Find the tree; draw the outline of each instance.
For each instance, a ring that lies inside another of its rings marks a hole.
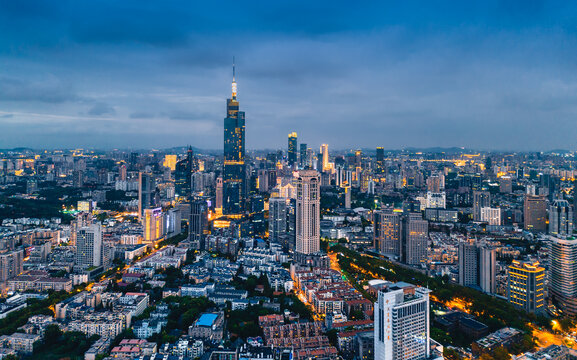
[[[62,335],[62,332],[58,326],[59,325],[51,324],[53,325],[48,325],[45,330],[44,339],[45,344],[49,345],[57,343]]]
[[[509,353],[503,346],[496,348],[493,352],[493,358],[496,360],[507,360],[511,359],[511,355]]]

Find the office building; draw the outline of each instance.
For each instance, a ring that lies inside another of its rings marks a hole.
[[[384,148],[382,147],[377,147],[376,150],[376,169],[378,173],[380,173],[384,172],[385,165],[384,160]]]
[[[512,178],[509,176],[502,176],[499,180],[500,192],[503,193],[508,194],[512,193]]]
[[[539,232],[543,232],[547,230],[546,222],[547,210],[547,201],[544,195],[525,195],[524,206],[524,229],[530,231]]]
[[[320,149],[320,153],[321,167],[316,169],[320,171],[324,172],[329,170],[329,157],[328,144],[322,144]]]
[[[269,241],[272,243],[279,243],[288,248],[287,219],[287,199],[283,197],[271,197],[269,200]]]
[[[487,191],[474,191],[473,196],[473,221],[481,221],[481,209],[484,207],[491,207],[491,194]]]
[[[459,244],[458,256],[459,272],[459,284],[465,286],[478,288],[487,293],[494,293],[496,289],[496,250],[483,245],[477,244],[473,242],[463,242]]]
[[[301,170],[302,169],[306,169],[311,166],[307,154],[307,148],[308,150],[307,144],[301,143],[300,146],[300,159],[299,161]]]
[[[143,220],[144,234],[143,238],[143,242],[148,244],[152,244],[162,239],[165,235],[164,230],[164,221],[163,217],[162,208],[149,208],[144,210]]]
[[[508,267],[508,277],[507,296],[510,303],[531,313],[539,313],[544,312],[546,308],[545,299],[545,268],[541,267],[537,261],[528,262],[513,260],[512,264]]]
[[[428,191],[426,195],[426,208],[438,208],[445,209],[446,207],[446,193],[444,192],[436,192]]]
[[[375,305],[374,356],[374,360],[425,360],[430,356],[429,313],[429,289],[409,286],[409,283],[404,286],[392,285],[378,292],[378,299]]]
[[[549,296],[557,307],[565,314],[569,316],[577,316],[577,239],[572,237],[563,238],[555,237],[550,237],[549,247],[549,257],[550,261],[549,268]]]
[[[573,232],[573,210],[571,206],[567,200],[560,200],[558,199],[553,201],[549,208],[549,234],[557,236],[571,236]]]
[[[195,199],[191,201],[191,206],[189,239],[191,242],[194,249],[200,250],[205,249],[205,239],[208,232],[208,204],[206,200],[202,199]]]
[[[428,250],[429,237],[428,236],[428,221],[423,219],[421,214],[416,214],[412,213],[404,216],[402,221],[401,254],[401,259],[405,264],[412,265],[424,265],[426,262]]]
[[[154,178],[151,173],[146,173],[140,172],[139,175],[138,201],[139,218],[142,218],[145,209],[149,208],[154,206],[154,197],[155,187]]]
[[[296,216],[296,252],[307,254],[318,252],[320,248],[320,178],[318,172],[313,170],[302,170],[298,172],[297,183]]]
[[[190,196],[192,187],[191,178],[193,172],[197,170],[197,164],[195,160],[193,151],[190,145],[185,158],[181,160],[176,163],[174,176],[175,184],[175,192],[177,197],[186,197]]]
[[[402,213],[395,212],[391,209],[376,211],[374,213],[374,221],[373,242],[375,250],[376,250],[383,254],[391,255],[397,258],[400,258],[401,238],[401,219]]]
[[[223,214],[239,214],[243,212],[245,207],[246,181],[245,152],[245,113],[239,110],[239,103],[237,99],[237,85],[235,79],[234,65],[233,68],[232,96],[227,101],[227,116],[224,120],[224,157],[223,180]]]
[[[97,267],[101,265],[102,255],[102,249],[103,245],[102,240],[102,230],[100,224],[95,223],[87,226],[81,227],[77,230],[76,241],[76,249],[75,266],[82,268],[86,268]]]
[[[485,207],[481,208],[481,214],[480,221],[483,222],[487,223],[489,225],[501,225],[501,209],[499,208]]]
[[[297,132],[293,132],[288,135],[288,150],[287,155],[288,165],[294,168],[297,163],[297,159],[298,155],[297,150]]]

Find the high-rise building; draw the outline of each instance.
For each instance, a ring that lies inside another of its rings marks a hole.
[[[524,202],[524,229],[530,231],[543,232],[547,230],[546,220],[547,210],[547,201],[545,195],[526,195]]]
[[[545,311],[545,268],[541,267],[537,261],[527,262],[517,260],[513,260],[512,264],[508,268],[508,284],[507,291],[508,301],[514,305],[523,309],[528,312],[535,313],[540,313]]]
[[[505,193],[508,194],[512,193],[512,177],[508,176],[503,176],[499,179],[500,191],[501,193]]]
[[[191,201],[191,206],[189,238],[192,243],[193,248],[200,250],[205,248],[205,240],[208,230],[208,205],[206,200],[202,199],[195,199]]]
[[[119,180],[122,181],[126,181],[127,179],[127,170],[126,163],[125,165],[124,163],[119,166]]]
[[[428,220],[423,220],[421,214],[412,213],[404,216],[402,222],[401,253],[401,259],[405,264],[412,265],[423,265],[426,261],[428,253],[428,244],[429,240],[428,233]]]
[[[162,208],[148,208],[144,209],[143,220],[144,233],[143,242],[145,243],[152,244],[157,241],[162,239],[165,235],[164,230],[165,229],[163,221],[163,217]]]
[[[488,223],[488,225],[501,225],[501,209],[499,208],[484,207],[482,208],[481,209],[481,214],[480,221]]]
[[[298,154],[297,151],[297,132],[293,132],[288,134],[288,147],[287,158],[289,166],[294,167],[297,163]]]
[[[398,258],[400,257],[401,245],[401,213],[395,212],[391,209],[376,211],[374,213],[374,226],[373,239],[374,248],[381,253],[394,256]]]
[[[313,170],[302,170],[298,172],[297,183],[296,216],[296,252],[307,254],[318,252],[320,248],[320,178],[318,172]]]
[[[100,224],[96,223],[84,227],[80,227],[77,231],[76,238],[76,249],[75,266],[82,268],[96,267],[101,265],[102,255],[102,230]]]
[[[175,180],[175,192],[177,196],[186,197],[190,196],[192,189],[191,177],[193,172],[197,170],[197,165],[192,148],[189,146],[187,153],[185,158],[177,162],[175,168],[175,172],[174,176]]]
[[[24,254],[24,250],[20,249],[17,249],[12,251],[8,251],[0,253],[0,283],[5,284],[7,280],[16,276],[23,272]]]
[[[374,356],[374,360],[424,360],[430,357],[429,311],[429,290],[421,287],[403,287],[392,285],[378,292],[378,299],[375,305]]]
[[[562,200],[558,199],[553,201],[549,208],[549,233],[553,235],[560,236],[571,236],[573,232],[573,210],[571,206],[567,200]]]
[[[227,101],[227,116],[224,120],[224,158],[223,181],[223,214],[238,214],[242,213],[245,207],[246,181],[245,151],[245,113],[239,110],[239,103],[237,99],[237,86],[235,78],[234,65],[233,68],[232,96]]]
[[[154,194],[155,188],[154,179],[152,175],[153,174],[140,172],[139,175],[138,203],[139,216],[141,219],[145,209],[152,207],[154,204]]]
[[[177,155],[173,154],[167,154],[164,156],[163,165],[163,166],[168,168],[172,171],[175,171],[176,167],[177,159]]]
[[[222,212],[223,202],[223,178],[219,176],[216,180],[215,202],[215,210],[218,214],[218,212]]]
[[[379,173],[382,173],[384,170],[384,148],[382,147],[377,147],[376,150],[376,168]]]
[[[496,266],[497,262],[496,257],[496,249],[485,246],[481,246],[478,248],[479,256],[479,286],[483,292],[493,294],[496,292]]]
[[[554,237],[550,237],[549,250],[549,257],[550,261],[549,268],[549,295],[555,305],[559,307],[565,315],[573,316],[577,316],[577,239],[573,237],[562,238]]]
[[[487,191],[474,191],[473,196],[473,221],[481,221],[481,209],[484,207],[491,207],[491,194]]]
[[[287,221],[287,199],[283,197],[271,197],[269,200],[269,241],[272,243],[279,243],[288,248]]]
[[[300,146],[300,161],[299,159],[300,167],[301,169],[305,169],[311,166],[311,165],[308,160],[307,152],[308,146],[307,148],[307,144],[301,143]]]
[[[328,144],[322,144],[320,150],[321,164],[321,168],[317,170],[324,172],[329,170],[329,157]]]
[[[496,250],[489,247],[471,242],[464,242],[459,244],[458,258],[459,272],[459,284],[465,286],[474,287],[478,288],[487,293],[495,293],[496,289]]]

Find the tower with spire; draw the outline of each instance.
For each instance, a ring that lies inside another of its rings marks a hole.
[[[244,210],[246,190],[245,141],[245,113],[239,110],[239,103],[237,99],[237,88],[234,58],[233,59],[233,70],[232,91],[231,98],[227,100],[227,114],[224,120],[224,156],[223,179],[223,214],[240,214]]]

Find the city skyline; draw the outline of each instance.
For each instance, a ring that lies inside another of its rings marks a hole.
[[[338,4],[328,8],[310,4],[258,6],[241,6],[233,2],[223,13],[204,4],[202,16],[180,2],[158,5],[127,2],[121,9],[113,4],[52,3],[39,1],[19,4],[0,2],[2,30],[0,57],[3,67],[0,71],[0,148],[28,147],[39,148],[162,148],[191,144],[202,149],[218,149],[222,141],[222,100],[227,96],[232,55],[237,55],[239,98],[250,115],[246,140],[248,149],[270,148],[285,141],[288,133],[296,130],[303,142],[336,144],[349,148],[383,146],[388,149],[465,146],[482,150],[530,150],[573,149],[573,139],[577,133],[572,95],[576,82],[574,74],[572,5],[516,2],[503,5],[496,2],[457,5],[446,2],[432,6],[412,4],[365,4],[352,11]],[[103,20],[104,14],[115,14]]]

